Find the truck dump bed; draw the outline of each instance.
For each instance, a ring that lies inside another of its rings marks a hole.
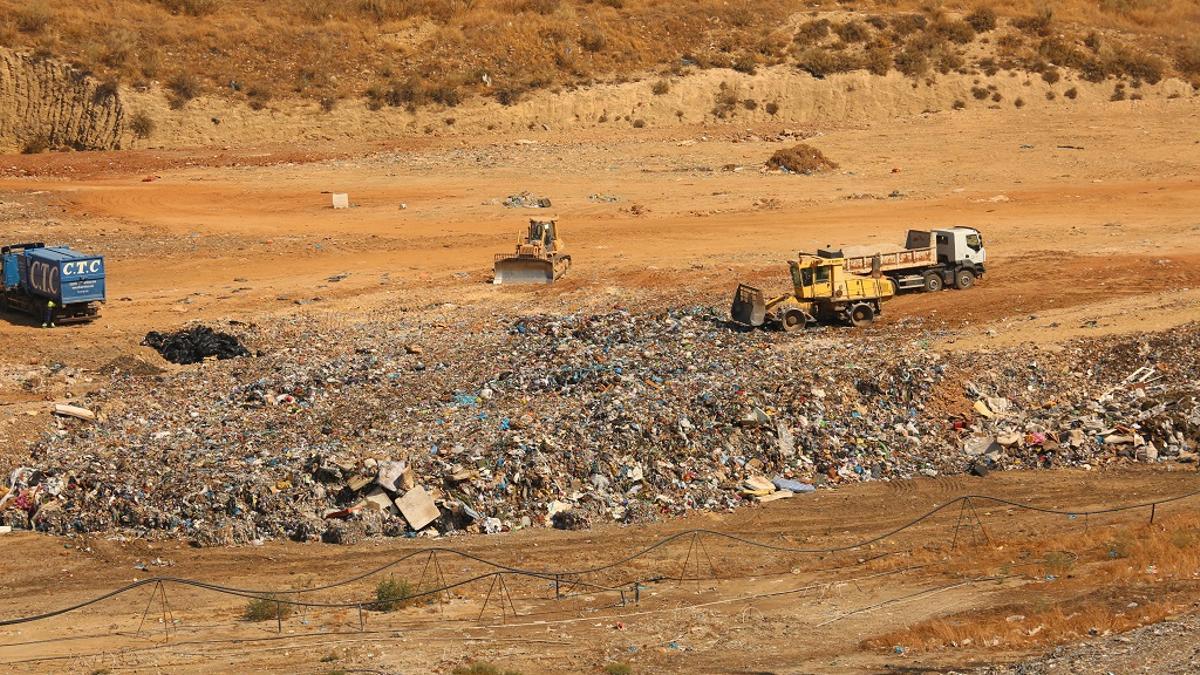
[[[873,258],[878,255],[880,259],[880,271],[884,273],[909,269],[929,267],[936,264],[937,260],[935,247],[921,247],[891,252],[879,253],[871,255],[847,257],[845,266],[848,271],[860,274],[868,274],[872,273]]]
[[[18,285],[22,290],[31,295],[52,300],[61,305],[105,301],[106,297],[104,260],[102,256],[86,254],[63,247],[43,247],[22,251],[15,255]]]

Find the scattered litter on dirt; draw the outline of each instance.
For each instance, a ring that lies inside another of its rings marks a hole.
[[[552,203],[549,198],[537,196],[529,192],[523,192],[511,195],[504,199],[503,205],[508,208],[550,208]]]
[[[156,350],[168,361],[182,365],[198,363],[210,358],[223,360],[251,355],[249,351],[233,335],[216,332],[208,327],[200,325],[167,334],[152,331],[146,335],[142,344]]]

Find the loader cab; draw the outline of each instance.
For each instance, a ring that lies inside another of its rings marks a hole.
[[[960,226],[951,228],[935,230],[931,233],[935,238],[937,258],[938,262],[948,266],[966,264],[982,267],[986,260],[986,251],[982,235],[977,229]]]
[[[800,299],[813,299],[828,298],[832,296],[835,280],[835,276],[844,264],[844,259],[838,258],[803,257],[798,261],[790,261],[789,266],[792,273],[794,288],[796,297]]]

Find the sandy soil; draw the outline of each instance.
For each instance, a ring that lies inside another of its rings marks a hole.
[[[759,166],[779,146],[780,126],[554,132],[431,139],[381,150],[377,147],[73,155],[1,161],[0,214],[5,240],[64,242],[108,255],[110,301],[97,323],[47,332],[11,315],[0,321],[0,362],[8,375],[61,362],[90,374],[36,393],[7,384],[0,396],[0,440],[8,464],[18,460],[25,440],[52,427],[47,403],[104,383],[94,370],[122,354],[156,358],[138,344],[144,334],[196,319],[263,321],[294,312],[326,313],[335,320],[368,321],[380,313],[416,313],[449,303],[480,318],[521,312],[725,303],[739,279],[782,289],[787,257],[822,245],[900,244],[906,230],[964,223],[983,230],[992,270],[977,289],[898,297],[877,326],[848,340],[924,335],[946,349],[988,349],[1029,341],[1050,345],[1077,336],[1166,328],[1200,318],[1200,108],[1187,98],[1085,105],[1075,110],[986,110],[929,114],[882,123],[845,121],[808,140],[842,165],[835,173],[806,177],[760,173]],[[218,658],[227,669],[319,672],[346,667],[398,671],[447,670],[473,656],[531,672],[594,672],[607,661],[631,662],[638,670],[822,672],[960,666],[1019,656],[1041,645],[899,653],[861,646],[861,641],[951,611],[1003,606],[1029,590],[1030,579],[970,582],[997,570],[959,567],[955,556],[905,554],[936,567],[907,571],[893,556],[860,564],[857,559],[923,545],[944,553],[947,531],[930,526],[940,545],[916,537],[820,562],[713,550],[721,580],[653,585],[637,607],[614,608],[611,593],[554,602],[532,581],[511,580],[518,619],[477,618],[485,588],[467,588],[447,605],[369,617],[363,634],[355,610],[318,612],[288,621],[280,637],[272,625],[237,623],[243,601],[170,587],[169,601],[179,620],[166,647],[153,611],[140,637],[133,633],[149,595],[146,589],[55,622],[5,629],[0,659],[32,671],[116,669],[193,671]],[[536,532],[453,542],[489,556],[532,566],[606,558],[682,528],[705,526],[783,541],[846,541],[904,520],[953,495],[975,491],[1075,507],[1195,489],[1191,472],[1033,474],[864,486],[725,515],[696,516],[686,522],[574,534]],[[416,544],[377,542],[353,548],[278,544],[218,551],[111,541],[66,541],[22,534],[3,536],[8,563],[0,574],[2,616],[50,609],[158,572],[260,588],[294,587],[349,576]],[[567,279],[551,288],[517,289],[489,285],[491,253],[508,249],[528,216],[557,215],[576,262]],[[1035,550],[1056,540],[1062,524],[995,512],[987,522]],[[553,199],[549,212],[503,208],[503,197],[525,189]],[[932,594],[839,619],[842,614],[921,591]],[[347,191],[355,208],[332,211],[327,191]],[[169,559],[174,567],[134,570],[134,561]],[[1195,591],[1170,589],[1183,607]],[[593,201],[591,194],[616,195],[616,202]],[[679,567],[681,550],[664,557]]]

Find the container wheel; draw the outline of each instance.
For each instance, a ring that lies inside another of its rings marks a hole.
[[[851,324],[856,327],[864,327],[873,323],[875,316],[875,311],[869,304],[863,303],[859,303],[852,306],[848,313]]]
[[[972,287],[976,279],[976,275],[972,270],[964,269],[957,272],[955,276],[955,286],[957,289],[964,290]]]
[[[804,313],[797,309],[791,309],[783,312],[780,318],[780,324],[784,332],[792,332],[804,328],[806,324]]]
[[[944,286],[943,278],[940,272],[934,271],[929,271],[924,276],[924,283],[923,287],[926,292],[936,292],[942,290]]]

